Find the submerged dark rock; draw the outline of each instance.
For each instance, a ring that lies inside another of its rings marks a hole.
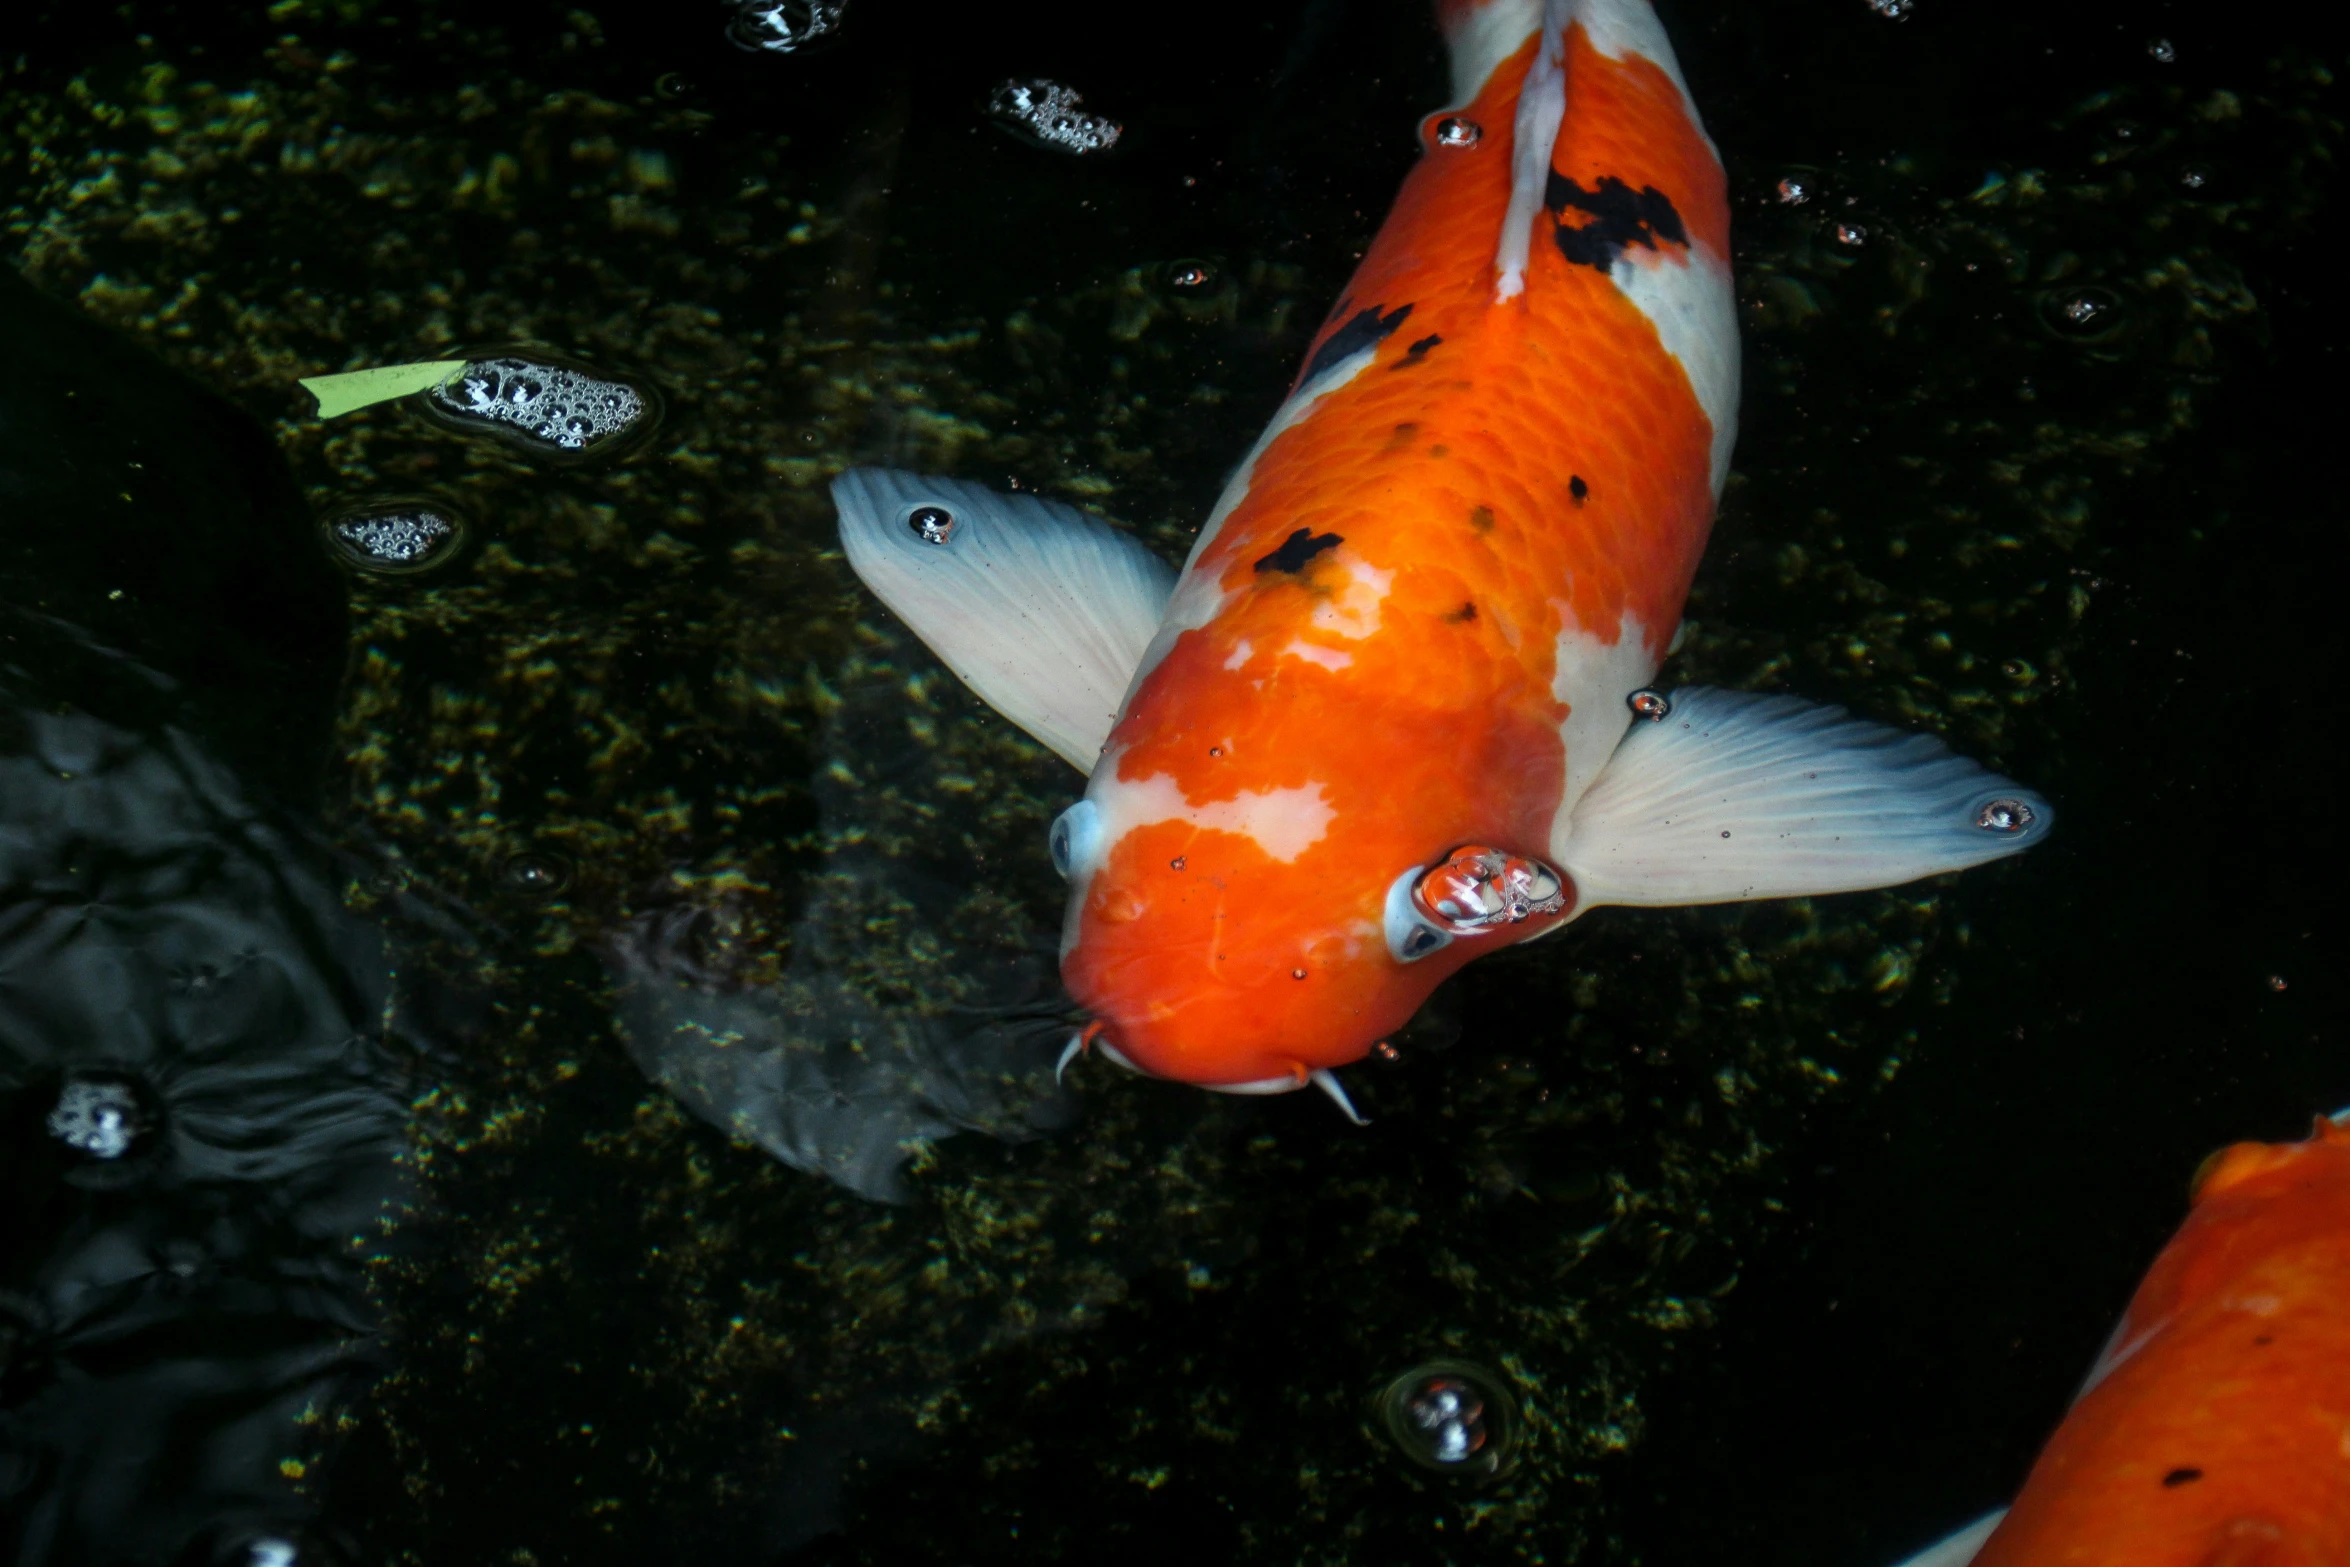
[[[169,710],[236,774],[245,791],[288,804],[314,802],[325,760],[335,692],[343,671],[347,621],[343,585],[320,549],[302,498],[268,434],[249,416],[105,327],[40,294],[9,265],[0,267],[0,601],[56,636],[42,657],[45,696],[80,702],[98,685],[150,718]]]
[[[329,1444],[331,1412],[356,1392],[377,1361],[376,1322],[357,1250],[396,1184],[392,1157],[405,1108],[400,1075],[380,1039],[385,970],[374,930],[342,909],[327,856],[270,821],[182,730],[142,736],[81,712],[57,714],[25,701],[17,670],[0,683],[0,942],[0,1185],[0,1288],[21,1314],[0,1367],[0,1480],[0,1537],[12,1562],[171,1561],[196,1536],[238,1519],[267,1535],[298,1531],[312,1507],[294,1484]]]
[[[328,1447],[334,1414],[377,1362],[377,1313],[363,1286],[363,1241],[393,1190],[403,1079],[382,1039],[387,973],[375,929],[342,906],[336,861],[284,808],[314,793],[341,655],[342,598],[281,462],[250,418],[0,272],[0,655],[0,1190],[0,1555],[21,1565],[251,1558],[262,1543],[304,1540],[314,1507],[300,1482]]]

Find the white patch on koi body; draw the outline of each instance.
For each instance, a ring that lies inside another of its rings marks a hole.
[[[1557,638],[1551,695],[1570,709],[1560,728],[1565,752],[1565,784],[1550,834],[1550,858],[1563,864],[1573,810],[1612,755],[1634,719],[1627,701],[1631,693],[1649,684],[1659,666],[1642,623],[1627,610],[1612,644],[1567,620]],[[1553,601],[1564,615],[1566,605]]]
[[[1296,658],[1332,671],[1344,670],[1353,663],[1352,655],[1305,642],[1301,639],[1294,639],[1281,649],[1281,656]]]
[[[1380,570],[1362,561],[1349,559],[1342,563],[1343,584],[1317,603],[1309,618],[1314,628],[1356,641],[1376,633],[1382,622],[1382,608],[1395,575],[1392,570]]]
[[[1709,483],[1717,504],[1726,482],[1736,434],[1740,381],[1740,342],[1736,324],[1734,295],[1728,267],[1721,259],[1694,247],[1684,255],[1642,252],[1636,260],[1629,246],[1610,271],[1613,282],[1652,323],[1665,350],[1680,364],[1711,426]]]
[[[1115,778],[1106,770],[1097,773],[1088,795],[1100,811],[1109,855],[1130,831],[1171,821],[1183,821],[1204,830],[1227,832],[1247,837],[1271,859],[1290,864],[1324,837],[1337,814],[1322,783],[1241,793],[1230,799],[1194,805],[1171,774],[1160,773],[1132,781]]]
[[[1232,652],[1223,663],[1222,668],[1227,671],[1238,670],[1246,664],[1252,655],[1253,649],[1250,640],[1244,639],[1236,644]]]
[[[1510,199],[1504,217],[1495,254],[1495,303],[1507,302],[1523,294],[1536,217],[1544,211],[1553,150],[1565,110],[1563,35],[1568,0],[1546,0],[1537,53],[1521,88],[1514,124]]]
[[[1496,68],[1519,51],[1528,36],[1542,24],[1543,0],[1489,0],[1468,9],[1446,38],[1451,65],[1452,100],[1446,107],[1453,110],[1466,108],[1480,95]]]

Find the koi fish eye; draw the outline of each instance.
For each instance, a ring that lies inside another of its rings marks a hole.
[[[1102,833],[1099,810],[1090,800],[1080,800],[1068,808],[1054,822],[1048,835],[1048,848],[1054,868],[1065,880],[1090,872],[1100,854]]]
[[[1426,874],[1424,866],[1408,869],[1390,885],[1384,904],[1383,927],[1389,954],[1398,963],[1413,963],[1448,946],[1454,937],[1420,908],[1415,888]]]

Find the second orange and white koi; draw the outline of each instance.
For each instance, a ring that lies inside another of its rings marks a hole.
[[[2213,1156],[2196,1176],[2188,1218],[2157,1259],[2013,1504],[1908,1562],[1903,1567],[2337,1567],[2350,1562],[2350,1111],[2320,1120],[2302,1143],[2234,1145]]]

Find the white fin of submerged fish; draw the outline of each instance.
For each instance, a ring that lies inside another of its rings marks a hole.
[[[1332,1100],[1351,1123],[1358,1127],[1367,1126],[1370,1122],[1356,1110],[1335,1073],[1327,1069],[1315,1069],[1310,1074],[1311,1081]]]
[[[1897,1567],[1964,1567],[1973,1560],[2006,1514],[2006,1509],[2002,1508],[1987,1515],[1914,1557],[1902,1563]]]
[[[1572,813],[1552,856],[1576,881],[1579,908],[1606,904],[1672,906],[1837,892],[1888,886],[2001,858],[2039,842],[2051,828],[2052,812],[2044,799],[1954,753],[1934,737],[1899,731],[1791,697],[1688,687],[1672,694],[1669,716],[1657,722],[1635,722]]]
[[[980,699],[1088,775],[1114,724],[1130,679],[1163,616],[1176,573],[1134,538],[1076,508],[1033,496],[999,494],[980,485],[867,467],[844,472],[832,484],[844,549],[856,574]],[[945,518],[915,516],[936,507]]]

